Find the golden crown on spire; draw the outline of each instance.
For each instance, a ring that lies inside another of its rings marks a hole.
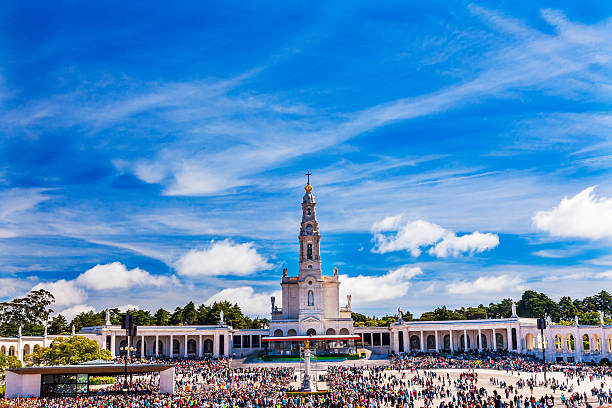
[[[312,192],[313,187],[309,184],[308,183],[305,187],[305,191],[308,193]]]

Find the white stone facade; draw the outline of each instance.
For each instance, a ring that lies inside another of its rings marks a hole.
[[[287,270],[284,269],[281,283],[282,291],[282,308],[277,307],[273,297],[270,327],[270,335],[279,337],[296,335],[353,334],[353,325],[349,300],[345,307],[340,307],[339,289],[340,283],[338,277],[337,268],[333,268],[333,276],[323,276],[321,267],[319,226],[316,216],[316,201],[312,191],[312,187],[308,184],[305,188],[306,192],[302,202],[302,219],[298,238],[300,246],[299,271],[297,276],[287,276]]]

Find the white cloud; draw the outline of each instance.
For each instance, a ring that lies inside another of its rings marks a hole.
[[[30,279],[25,280],[13,278],[0,278],[0,298],[10,297],[11,299],[16,297],[20,293],[27,291],[31,286],[34,282]]]
[[[402,266],[383,275],[377,276],[366,276],[360,275],[355,277],[351,277],[346,275],[340,275],[340,280],[341,304],[346,296],[350,294],[354,304],[361,304],[393,299],[406,295],[411,284],[410,280],[414,277],[422,273],[421,269],[417,267]]]
[[[69,322],[77,315],[84,312],[95,311],[94,307],[84,304],[80,304],[78,305],[72,306],[68,308],[64,309],[60,312],[57,314],[62,314],[66,319]]]
[[[450,233],[445,236],[442,241],[438,243],[433,247],[429,249],[428,253],[439,258],[445,258],[450,256],[457,257],[464,253],[469,253],[470,255],[492,249],[499,245],[499,238],[496,234],[488,233],[481,233],[476,231],[476,232],[470,234],[466,234],[459,237],[453,233]]]
[[[606,279],[612,279],[612,270],[608,270],[597,274],[596,276],[597,278]]]
[[[407,250],[415,257],[420,256],[422,247],[430,247],[428,253],[433,256],[444,258],[451,256],[456,257],[466,253],[470,255],[492,249],[499,245],[499,238],[496,234],[475,232],[458,236],[453,232],[445,229],[438,225],[422,220],[409,222],[402,225],[402,216],[388,217],[377,223],[373,227],[375,245],[372,251],[380,254],[394,251]],[[384,234],[383,232],[397,232],[394,234]]]
[[[372,228],[372,232],[376,233],[377,232],[381,232],[394,231],[399,229],[403,220],[403,215],[399,214],[401,215],[391,216],[386,217],[381,221],[375,223]]]
[[[12,238],[18,236],[18,234],[12,230],[0,228],[0,238]]]
[[[224,289],[208,298],[205,302],[205,304],[210,304],[214,302],[222,302],[227,300],[233,304],[237,303],[243,312],[250,315],[267,316],[271,310],[271,306],[270,297],[273,296],[276,298],[276,305],[282,305],[281,292],[277,291],[265,293],[256,293],[252,287],[248,286],[241,287],[231,288]]]
[[[212,242],[210,246],[203,250],[192,250],[180,258],[176,265],[176,269],[180,275],[194,277],[203,276],[226,275],[232,275],[243,276],[248,275],[256,271],[270,269],[273,265],[269,264],[260,254],[258,254],[252,243],[235,244],[227,239],[226,241]]]
[[[388,220],[395,217],[388,217],[379,223],[375,224],[379,229],[381,225],[386,229],[383,231],[398,231],[394,236],[377,233],[374,235],[375,245],[374,252],[383,253],[402,250],[406,250],[410,251],[412,256],[419,256],[421,252],[420,247],[432,245],[440,240],[445,235],[446,230],[439,226],[422,220],[419,220],[407,223],[401,226],[398,219]],[[394,228],[390,229],[392,224],[394,224]]]
[[[511,276],[507,274],[503,274],[498,276],[484,277],[480,277],[473,281],[462,281],[453,283],[447,286],[447,290],[448,294],[466,295],[478,293],[492,293],[511,292],[522,291],[524,288],[522,279],[517,276]]]
[[[75,281],[78,285],[88,289],[98,290],[117,289],[127,289],[133,287],[138,287],[153,286],[158,287],[172,283],[171,279],[165,276],[157,276],[138,268],[128,270],[125,265],[117,262],[101,265],[97,265],[78,276]]]
[[[45,289],[53,294],[55,298],[55,301],[52,307],[66,307],[81,304],[87,299],[87,293],[81,288],[76,285],[74,281],[69,281],[62,279],[54,282],[43,282],[34,286],[31,290]]]
[[[125,305],[118,306],[115,308],[119,309],[120,312],[126,312],[129,310],[136,310],[140,309],[138,305],[129,304],[125,304]]]
[[[591,186],[570,198],[564,196],[559,205],[548,211],[540,211],[535,214],[532,219],[534,225],[537,229],[548,232],[550,235],[560,237],[572,237],[592,239],[612,238],[612,198],[596,197],[593,193],[595,186]]]

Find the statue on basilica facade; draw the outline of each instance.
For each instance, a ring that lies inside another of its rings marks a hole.
[[[106,311],[105,320],[105,324],[106,326],[110,326],[111,324],[110,311],[108,308]]]
[[[346,306],[348,310],[351,310],[351,303],[352,297],[349,293],[349,295],[347,295],[347,306]]]
[[[338,276],[338,269],[337,267],[333,267],[333,274],[334,276]]]
[[[401,309],[401,305],[397,310],[398,310],[398,324],[404,323],[403,322],[403,314]]]
[[[220,324],[222,325],[226,324],[224,322],[224,312],[222,309],[220,312]]]

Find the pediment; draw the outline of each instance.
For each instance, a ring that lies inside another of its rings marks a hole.
[[[304,318],[300,321],[303,323],[314,322],[320,322],[320,319],[313,316],[309,316]]]

